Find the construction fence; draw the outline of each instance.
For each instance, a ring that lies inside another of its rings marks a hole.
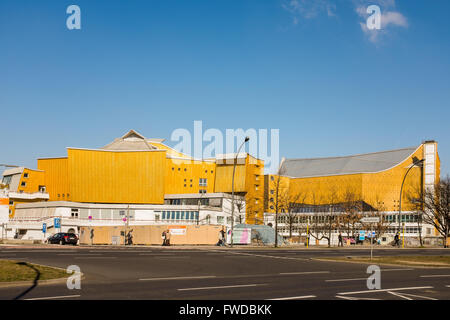
[[[132,244],[137,245],[161,245],[163,241],[162,236],[163,232],[169,230],[170,234],[170,245],[213,245],[217,244],[222,226],[202,225],[151,225],[147,226],[108,226],[86,227],[80,227],[79,243],[87,245],[123,245],[130,234],[132,238]]]

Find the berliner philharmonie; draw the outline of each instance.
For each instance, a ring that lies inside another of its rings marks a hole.
[[[398,231],[410,242],[420,236],[432,242],[439,237],[432,226],[421,223],[420,210],[413,200],[424,188],[433,187],[440,179],[440,163],[436,141],[425,141],[414,147],[339,157],[302,159],[282,159],[278,172],[264,175],[264,161],[246,153],[218,155],[209,159],[197,159],[177,151],[164,144],[164,139],[150,139],[132,130],[99,149],[68,148],[60,158],[38,158],[36,168],[10,167],[3,172],[0,194],[1,237],[11,239],[42,240],[51,233],[62,232],[80,233],[80,229],[87,226],[114,226],[183,225],[213,225],[229,229],[234,224],[277,226],[278,232],[287,242],[317,244],[336,244],[339,232],[349,238],[368,227],[346,217],[377,216],[381,219],[374,236],[380,244],[388,244]],[[54,225],[55,217],[59,218],[59,229]],[[43,223],[47,227],[43,233]]]

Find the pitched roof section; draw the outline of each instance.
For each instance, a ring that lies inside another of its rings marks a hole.
[[[140,151],[157,150],[157,148],[148,143],[153,140],[149,140],[142,135],[137,132],[133,130],[131,130],[120,138],[115,139],[115,140],[101,149],[105,150],[136,151]]]
[[[383,171],[393,167],[404,161],[416,151],[418,147],[407,148],[380,152],[341,157],[306,159],[286,159],[282,162],[281,169],[281,175],[297,178],[351,174],[362,173],[371,173]]]

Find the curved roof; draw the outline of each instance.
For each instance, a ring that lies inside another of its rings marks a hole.
[[[280,171],[281,175],[297,178],[338,175],[362,173],[371,173],[383,171],[391,168],[401,163],[414,153],[418,147],[407,148],[373,153],[355,155],[342,157],[321,158],[307,159],[285,159],[282,163]]]

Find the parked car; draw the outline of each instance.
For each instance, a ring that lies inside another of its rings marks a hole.
[[[76,234],[72,233],[57,233],[47,238],[47,243],[52,244],[59,244],[63,245],[68,244],[77,245],[78,241],[78,238]]]

